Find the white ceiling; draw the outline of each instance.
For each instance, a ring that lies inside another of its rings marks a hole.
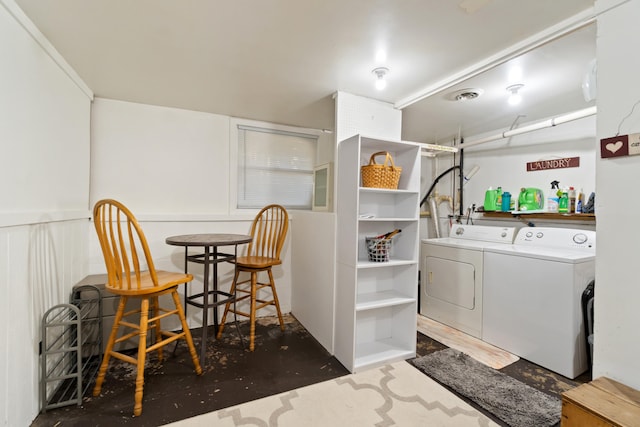
[[[403,108],[403,139],[424,142],[440,142],[457,134],[464,137],[511,126],[518,115],[525,122],[587,107],[580,86],[589,61],[595,57],[595,33],[594,24],[518,56],[537,40],[552,37],[571,23],[582,23],[591,16],[594,0],[227,0],[14,0],[93,91],[99,97],[194,110],[319,129],[334,129],[333,93],[343,91],[392,103]],[[523,67],[523,104],[518,110],[506,109],[507,61],[510,56]],[[485,93],[476,100],[465,102],[450,101],[449,93],[466,87],[481,88]],[[377,66],[389,67],[388,86],[384,91],[376,91],[372,71]],[[420,97],[426,90],[431,96],[406,106],[410,100]],[[385,50],[387,60],[376,61],[376,51]]]

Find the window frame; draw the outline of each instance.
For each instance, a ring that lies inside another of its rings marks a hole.
[[[240,214],[245,215],[251,213],[258,212],[260,208],[238,208],[238,201],[239,181],[238,176],[239,160],[239,132],[240,128],[252,128],[259,130],[271,131],[303,135],[316,138],[315,157],[312,162],[315,166],[318,158],[319,148],[322,131],[309,128],[305,128],[237,118],[231,118],[229,128],[229,139],[230,143],[229,158],[229,170],[230,174],[229,181],[229,208],[231,214]],[[312,211],[312,202],[307,210]],[[312,167],[311,172],[314,172]]]

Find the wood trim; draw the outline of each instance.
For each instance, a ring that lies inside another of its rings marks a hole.
[[[48,211],[16,212],[8,212],[0,213],[0,228],[4,228],[22,226],[36,224],[48,223],[79,220],[87,220],[91,218],[92,214],[90,210],[78,210],[76,211]]]

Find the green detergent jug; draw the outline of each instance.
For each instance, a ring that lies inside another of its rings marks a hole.
[[[484,211],[490,212],[491,211],[495,211],[498,209],[497,204],[498,192],[501,191],[497,189],[495,190],[490,187],[485,193],[484,207]]]

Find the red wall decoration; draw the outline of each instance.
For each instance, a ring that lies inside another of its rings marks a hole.
[[[528,172],[544,170],[557,169],[579,167],[580,165],[580,157],[570,157],[568,158],[553,159],[547,160],[543,160],[531,162],[527,162],[526,167]]]
[[[635,133],[637,134],[622,135],[609,138],[605,138],[600,141],[601,154],[601,158],[621,157],[640,154],[640,133]]]

